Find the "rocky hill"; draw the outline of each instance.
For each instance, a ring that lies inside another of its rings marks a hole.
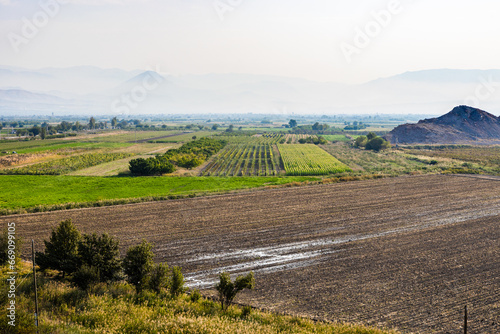
[[[422,120],[415,124],[405,124],[397,127],[384,137],[393,144],[469,144],[473,143],[482,144],[500,144],[500,118],[482,110],[463,105],[454,108],[452,111],[440,117],[436,118]]]

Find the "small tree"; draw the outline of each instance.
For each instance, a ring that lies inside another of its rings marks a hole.
[[[137,292],[140,292],[146,286],[148,277],[154,265],[153,259],[155,254],[152,251],[152,245],[143,239],[141,244],[129,248],[123,261],[123,268],[125,273],[128,277],[128,281],[135,286]]]
[[[292,128],[298,127],[297,126],[297,121],[293,119],[290,119],[289,123],[289,127]]]
[[[354,146],[357,147],[365,147],[367,143],[368,140],[366,136],[360,136],[358,137],[357,137],[354,143]]]
[[[103,282],[112,280],[116,278],[121,266],[120,261],[119,242],[107,234],[103,234],[99,236],[95,233],[88,235],[84,235],[78,246],[78,253],[79,265],[84,266],[93,267],[97,269],[99,273],[99,281]]]
[[[96,127],[96,121],[94,117],[91,117],[89,120],[89,121],[88,125],[89,129],[95,129]]]
[[[46,127],[42,127],[40,131],[40,136],[43,141],[46,137],[47,133],[47,129]]]
[[[254,273],[252,272],[244,276],[242,275],[237,277],[234,283],[231,280],[229,273],[224,272],[219,275],[220,281],[216,286],[221,304],[222,309],[225,310],[231,304],[238,292],[244,289],[253,289],[255,285]]]
[[[181,268],[177,266],[174,266],[172,270],[172,280],[170,288],[170,293],[171,291],[172,296],[176,297],[183,293],[184,293],[185,289],[184,286],[185,280],[184,282],[184,277],[181,271]]]
[[[385,149],[387,149],[391,147],[389,142],[380,137],[375,137],[367,142],[366,145],[366,149],[369,150],[379,151]]]
[[[49,241],[44,240],[45,248],[45,253],[37,252],[36,256],[37,262],[41,269],[51,268],[61,271],[64,278],[65,274],[72,273],[77,269],[78,244],[81,237],[80,233],[70,219],[62,221],[57,228],[52,230],[52,233]]]
[[[170,284],[169,269],[168,265],[165,263],[161,263],[156,265],[155,265],[151,273],[149,284],[149,288],[155,292],[159,293],[163,290],[168,288]]]

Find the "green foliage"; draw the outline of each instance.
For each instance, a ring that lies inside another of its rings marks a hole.
[[[216,153],[226,145],[228,141],[218,139],[206,138],[207,137],[189,142],[183,145],[177,149],[171,149],[166,152],[164,156],[170,159],[172,157],[179,154],[193,154],[198,156],[202,158],[202,159],[206,159]]]
[[[171,283],[170,290],[171,295],[176,297],[185,292],[186,288],[185,290],[184,283],[185,285],[184,277],[181,271],[181,268],[177,266],[174,266],[172,270],[172,279]]]
[[[13,175],[59,175],[105,163],[125,158],[131,156],[131,154],[125,153],[90,153],[65,158],[42,163],[30,165],[25,167],[6,169],[0,170],[0,174]]]
[[[166,289],[170,286],[169,268],[166,263],[160,263],[155,265],[151,272],[150,277],[148,284],[149,288],[157,293],[159,293]]]
[[[354,121],[353,124],[349,124],[343,128],[345,129],[343,130],[360,130],[365,129],[369,126],[368,125],[361,122]]]
[[[365,136],[359,136],[355,139],[354,146],[359,148],[360,147],[365,147],[368,141],[368,138]]]
[[[319,131],[325,131],[329,129],[329,125],[327,124],[321,124],[318,122],[317,122],[313,125],[312,126],[312,130]]]
[[[220,303],[223,310],[227,309],[234,299],[236,297],[237,293],[244,289],[253,289],[255,285],[255,281],[253,271],[244,276],[242,275],[237,277],[234,283],[231,280],[229,273],[224,272],[219,275],[220,282],[215,287],[218,292],[219,298]]]
[[[145,240],[142,240],[141,244],[136,246],[130,247],[127,251],[125,258],[123,260],[123,268],[125,273],[128,277],[128,281],[135,286],[138,292],[142,291],[147,285],[148,277],[154,266],[153,257],[154,259],[154,254],[152,251],[152,245]]]
[[[298,126],[296,125],[298,125],[296,120],[292,119],[291,118],[288,124],[290,128],[294,128]]]
[[[378,151],[390,148],[391,146],[389,142],[380,137],[377,137],[377,136],[370,139],[368,141],[365,147],[367,150],[371,150]]]
[[[118,240],[111,237],[107,234],[103,234],[99,236],[95,233],[89,235],[85,234],[78,244],[78,260],[80,266],[85,266],[89,268],[95,268],[99,274],[98,280],[102,282],[108,281],[116,279],[121,267],[120,261],[119,244]]]
[[[129,162],[129,169],[133,175],[141,175],[146,176],[166,174],[171,173],[175,171],[175,167],[169,160],[162,156],[157,156],[155,157],[151,157],[146,159],[142,158],[134,159]]]
[[[83,290],[88,290],[91,286],[100,282],[101,278],[100,272],[98,268],[91,266],[83,265],[76,270],[73,274],[72,281],[76,286]]]
[[[185,168],[190,169],[194,168],[200,165],[204,162],[203,158],[193,153],[183,153],[175,155],[169,160],[176,164],[177,166]]]
[[[192,302],[196,302],[200,300],[202,297],[202,296],[199,290],[197,289],[196,289],[192,291],[190,295],[190,299]]]
[[[318,145],[321,144],[327,144],[328,142],[326,139],[321,136],[310,136],[306,138],[301,138],[297,141],[301,144],[306,144],[306,143]]]
[[[49,241],[44,240],[45,250],[43,253],[39,252],[36,253],[36,262],[42,270],[48,268],[61,271],[63,275],[76,271],[78,262],[78,244],[81,238],[80,232],[72,222],[70,218],[60,223],[56,229],[53,229]]]
[[[172,173],[175,169],[175,165],[190,169],[194,168],[200,165],[209,157],[217,152],[226,145],[227,141],[208,138],[200,138],[202,139],[192,141],[183,145],[177,149],[169,149],[164,155],[146,159],[141,158],[132,160],[129,162],[131,174],[140,175],[158,175]]]
[[[241,318],[248,318],[250,315],[252,311],[252,307],[248,305],[247,305],[243,307],[242,310],[241,314]]]

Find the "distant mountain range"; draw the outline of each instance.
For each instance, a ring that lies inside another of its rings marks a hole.
[[[475,107],[482,107],[499,115],[500,97],[500,70],[434,70],[410,72],[357,85],[348,85],[330,82],[316,82],[303,79],[264,75],[232,74],[218,74],[174,76],[148,71],[129,71],[85,66],[65,68],[49,68],[34,70],[4,66],[0,66],[0,115],[17,114],[45,114],[53,112],[57,114],[88,114],[191,113],[250,113],[283,114],[366,114],[382,113],[401,114],[405,113],[438,115],[453,105],[464,104],[469,101],[476,102]]]
[[[485,111],[467,106],[461,105],[441,117],[422,120],[415,124],[406,124],[398,126],[384,137],[394,144],[468,144],[472,143],[479,144],[496,144],[500,143],[500,118],[493,115]]]

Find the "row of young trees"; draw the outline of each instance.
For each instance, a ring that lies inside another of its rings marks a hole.
[[[136,288],[138,293],[147,288],[158,292],[167,286],[171,280],[170,291],[174,296],[184,291],[184,280],[180,268],[174,267],[170,274],[168,268],[165,264],[154,264],[154,257],[151,244],[144,240],[139,245],[133,246],[128,249],[124,258],[120,259],[119,241],[105,233],[100,235],[95,233],[82,235],[71,220],[64,220],[53,230],[49,239],[44,241],[45,251],[36,253],[36,262],[42,270],[52,269],[61,272],[63,278],[69,276],[70,281],[82,289],[87,289],[92,285],[98,283],[107,283],[125,279]]]
[[[306,144],[306,143],[318,145],[321,144],[327,144],[328,142],[326,139],[321,136],[310,136],[306,138],[300,138],[298,141],[298,143],[302,144]]]
[[[63,279],[67,279],[80,289],[87,290],[94,284],[126,280],[135,287],[137,293],[148,290],[158,293],[168,290],[172,297],[176,297],[186,292],[185,281],[180,267],[176,266],[170,269],[166,263],[155,264],[152,244],[144,240],[139,244],[128,249],[124,258],[120,259],[119,241],[105,233],[100,235],[95,233],[82,235],[70,219],[61,222],[52,232],[49,240],[44,240],[45,248],[44,252],[36,252],[35,261],[42,271],[53,270],[59,271]],[[233,283],[228,273],[222,272],[219,276],[219,283],[215,285],[223,311],[231,304],[237,294],[244,289],[252,289],[256,286],[253,272],[238,276]],[[0,267],[18,260],[14,255],[10,255],[11,244],[15,244],[16,255],[20,253],[22,241],[11,235],[6,228],[0,236]],[[201,296],[196,289],[192,294],[193,299],[197,299]]]

